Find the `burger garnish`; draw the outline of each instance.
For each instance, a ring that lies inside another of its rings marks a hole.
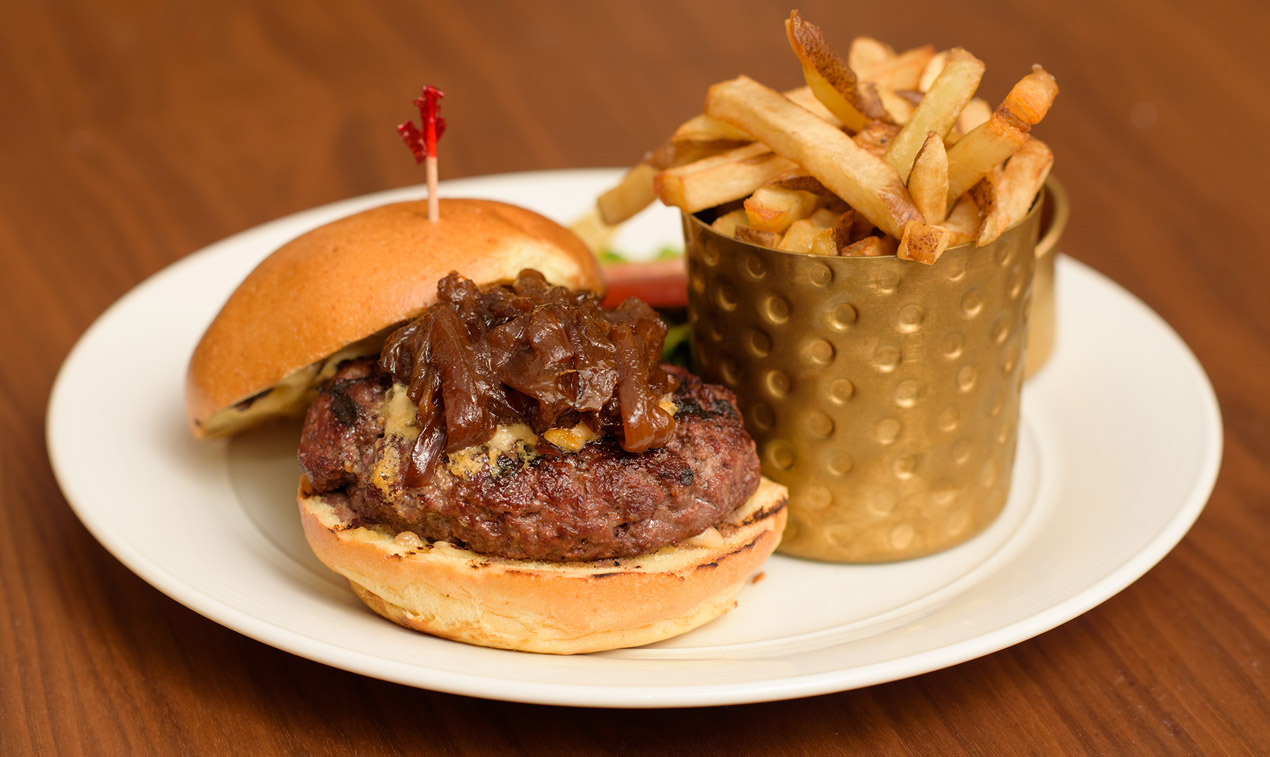
[[[453,273],[438,284],[438,303],[389,337],[378,364],[362,361],[345,364],[308,412],[299,458],[314,492],[332,494],[358,522],[462,545],[476,552],[517,559],[588,560],[633,556],[688,539],[707,530],[753,494],[760,480],[758,459],[728,390],[705,384],[681,369],[659,364],[665,328],[650,307],[632,298],[615,310],[600,309],[596,296],[551,286],[535,272],[525,271],[514,281],[481,288]]]
[[[523,423],[539,436],[551,430],[576,430],[573,438],[609,435],[627,452],[639,453],[667,444],[675,430],[674,417],[662,403],[676,381],[659,365],[666,328],[652,308],[632,298],[614,310],[602,310],[597,295],[550,285],[538,271],[524,270],[514,282],[478,289],[474,283],[453,273],[438,283],[438,301],[423,316],[389,336],[379,366],[406,389],[407,397],[416,405],[418,434],[410,452],[405,484],[418,487],[432,477],[440,457],[490,440],[499,427]],[[565,439],[559,432],[546,438]]]

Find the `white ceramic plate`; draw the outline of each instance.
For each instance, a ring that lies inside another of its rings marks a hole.
[[[296,426],[280,427],[227,442],[195,442],[184,427],[182,391],[186,360],[204,328],[237,282],[270,250],[308,228],[368,206],[422,194],[413,188],[342,202],[281,219],[222,241],[165,269],[122,298],[87,331],[68,358],[53,389],[48,416],[48,452],[65,495],[84,524],[123,563],[166,594],[217,622],[283,650],[344,669],[418,687],[496,699],[587,706],[666,707],[758,702],[846,690],[935,670],[998,650],[1046,631],[1099,604],[1141,576],[1179,541],[1201,511],[1214,482],[1221,455],[1220,416],[1210,384],[1186,345],[1152,311],[1107,279],[1069,259],[1059,259],[1059,343],[1049,365],[1026,385],[1014,487],[1004,514],[988,531],[958,548],[927,558],[880,566],[836,566],[774,556],[760,580],[744,589],[734,612],[688,635],[652,646],[576,657],[543,656],[467,646],[403,630],[371,614],[307,549],[294,510]],[[485,196],[521,203],[566,223],[580,216],[620,172],[609,169],[492,176],[446,183],[447,196]],[[614,243],[618,249],[650,253],[664,245],[681,245],[676,213],[655,208],[635,220]]]

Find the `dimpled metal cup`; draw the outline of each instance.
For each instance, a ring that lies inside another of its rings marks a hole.
[[[1066,193],[1059,181],[1050,175],[1045,184],[1044,204],[1041,210],[1040,238],[1036,245],[1036,269],[1033,282],[1031,312],[1029,322],[1025,376],[1029,378],[1043,367],[1053,350],[1056,334],[1055,276],[1057,247],[1068,221],[1069,209]]]
[[[1041,205],[1037,202],[1027,217],[990,245],[951,247],[933,266],[887,257],[833,257],[776,251],[720,236],[696,216],[684,215],[695,361],[698,374],[736,390],[746,426],[755,439],[764,474],[789,488],[789,521],[779,550],[791,555],[837,562],[875,562],[917,557],[951,547],[982,531],[1000,513],[1008,494],[1016,445],[1027,324]]]

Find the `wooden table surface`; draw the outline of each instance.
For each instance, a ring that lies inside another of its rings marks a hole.
[[[1270,741],[1270,608],[1270,236],[1267,232],[1270,88],[1263,47],[1270,6],[1251,0],[1219,0],[1199,5],[1123,0],[1052,3],[915,0],[902,6],[809,2],[800,10],[842,45],[861,32],[904,46],[966,46],[989,64],[982,92],[996,99],[1035,61],[1055,72],[1063,92],[1039,133],[1053,146],[1073,207],[1062,249],[1121,283],[1164,317],[1193,349],[1215,385],[1225,424],[1224,460],[1212,499],[1188,537],[1146,576],[1098,608],[1028,642],[952,668],[872,688],[793,701],[693,710],[608,711],[483,701],[381,682],[308,661],[241,636],[184,608],[129,572],[81,527],[54,481],[44,444],[45,411],[56,370],[78,337],[111,303],[151,274],[208,243],[279,216],[342,198],[422,181],[392,129],[425,81],[445,88],[444,176],[629,164],[699,108],[707,85],[743,72],[779,88],[797,85],[799,72],[783,37],[781,3],[461,3],[111,2],[9,0],[0,30],[0,486],[0,754],[358,753],[773,753],[1263,753]]]

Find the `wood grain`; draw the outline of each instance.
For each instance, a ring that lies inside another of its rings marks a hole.
[[[1074,207],[1063,249],[1119,282],[1162,315],[1193,349],[1214,382],[1225,420],[1225,461],[1211,501],[1191,533],[1157,568],[1106,604],[1040,637],[976,661],[890,685],[797,701],[701,710],[600,711],[490,702],[406,688],[324,667],[247,639],[198,616],[152,589],[105,552],[76,520],[53,480],[43,439],[45,405],[56,370],[76,339],[102,311],[145,277],[205,244],[267,220],[321,203],[422,180],[391,128],[410,114],[409,100],[424,81],[444,87],[450,130],[443,145],[443,176],[631,163],[701,105],[706,85],[743,73],[779,88],[798,83],[780,25],[789,8],[779,3],[458,3],[112,2],[9,2],[0,29],[0,348],[0,754],[342,754],[851,753],[1263,753],[1270,741],[1270,608],[1270,379],[1270,235],[1266,218],[1270,83],[1262,54],[1270,7],[1254,0],[1193,4],[1114,0],[1050,3],[915,0],[903,6],[809,2],[800,9],[841,45],[858,32],[905,45],[966,46],[989,64],[982,91],[997,98],[1034,61],[1056,74],[1063,92],[1040,132],[1053,147]]]

